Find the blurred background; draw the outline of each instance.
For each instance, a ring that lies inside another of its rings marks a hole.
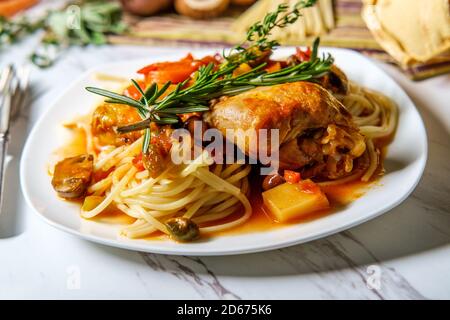
[[[247,28],[281,4],[294,6],[299,0],[89,0],[67,1],[25,0],[0,0],[0,49],[7,49],[8,45],[20,41],[29,34],[36,32],[43,33],[40,45],[32,49],[31,60],[40,67],[48,67],[57,61],[59,53],[69,46],[78,46],[110,44],[126,44],[203,47],[208,46],[231,46],[244,40]],[[288,28],[280,29],[272,34],[273,38],[286,45],[308,45],[317,37],[321,37],[322,46],[342,47],[354,49],[374,58],[397,65],[412,80],[419,80],[450,72],[450,0],[318,0],[314,7],[304,10],[304,17]]]

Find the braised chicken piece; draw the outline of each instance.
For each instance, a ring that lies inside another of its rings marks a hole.
[[[84,195],[91,180],[93,169],[93,155],[83,155],[67,158],[57,163],[54,170],[54,174],[51,182],[53,187],[60,197],[70,199],[78,198]]]
[[[291,140],[280,147],[280,155],[279,159],[281,168],[294,170],[301,169],[302,176],[312,177],[320,177],[330,179],[337,179],[348,175],[353,169],[353,160],[361,156],[365,150],[365,144],[363,136],[356,130],[352,128],[342,128],[331,123],[326,129],[319,129],[313,130],[313,133],[308,133],[300,136],[296,139]]]
[[[118,127],[134,123],[140,121],[141,119],[137,111],[132,107],[120,104],[112,104],[104,103],[96,108],[92,116],[91,129],[93,135],[96,139],[96,143],[102,146],[109,145],[118,146],[131,143],[139,138],[143,132],[137,131],[121,134],[116,131],[117,127]]]
[[[211,112],[207,113],[204,118],[210,126],[219,129],[225,137],[227,129],[241,130],[278,129],[280,148],[279,157],[281,169],[299,169],[312,166],[321,166],[325,168],[319,172],[322,177],[333,179],[347,175],[351,172],[353,159],[360,157],[365,152],[365,141],[358,128],[352,120],[351,115],[346,109],[331,93],[319,85],[308,82],[295,82],[266,87],[259,87],[235,96],[224,99],[213,106]],[[248,155],[255,154],[255,150],[250,150],[250,145],[246,139],[236,142],[237,146]],[[261,153],[261,148],[265,148],[262,152],[269,155],[270,145],[270,133],[265,141],[259,141],[257,153]]]
[[[328,90],[334,93],[332,94],[345,95],[348,93],[349,86],[347,77],[344,72],[335,65],[332,65],[329,73],[319,79],[319,84]]]

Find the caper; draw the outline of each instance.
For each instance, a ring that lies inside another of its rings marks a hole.
[[[173,238],[178,241],[185,242],[195,240],[200,234],[198,225],[190,219],[182,217],[175,217],[177,218],[172,218],[166,221],[165,225],[171,236]]]

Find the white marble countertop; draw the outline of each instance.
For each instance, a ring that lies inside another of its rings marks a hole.
[[[21,193],[18,178],[19,162],[24,141],[34,122],[50,105],[57,95],[76,77],[87,69],[100,63],[132,58],[140,58],[174,49],[124,46],[120,47],[105,47],[72,48],[53,68],[45,70],[32,69],[32,104],[14,125],[9,149],[10,159],[7,170],[5,207],[0,218],[0,298],[48,298],[69,299],[74,298],[145,299],[149,298],[172,299],[204,298],[235,299],[314,299],[318,298],[395,299],[450,298],[450,74],[414,84],[393,67],[382,65],[385,70],[398,81],[415,102],[425,122],[429,138],[429,159],[423,178],[416,190],[402,205],[376,219],[341,233],[309,243],[270,252],[237,256],[192,258],[139,253],[104,246],[86,241],[52,228],[40,220],[25,203]],[[0,67],[11,62],[22,64],[38,39],[31,39],[0,52]]]

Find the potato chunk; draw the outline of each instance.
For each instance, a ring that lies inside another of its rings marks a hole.
[[[294,184],[289,183],[285,183],[262,193],[264,204],[279,222],[285,222],[292,219],[304,216],[316,211],[328,208],[329,204],[327,197],[315,183],[310,180],[304,180]]]

